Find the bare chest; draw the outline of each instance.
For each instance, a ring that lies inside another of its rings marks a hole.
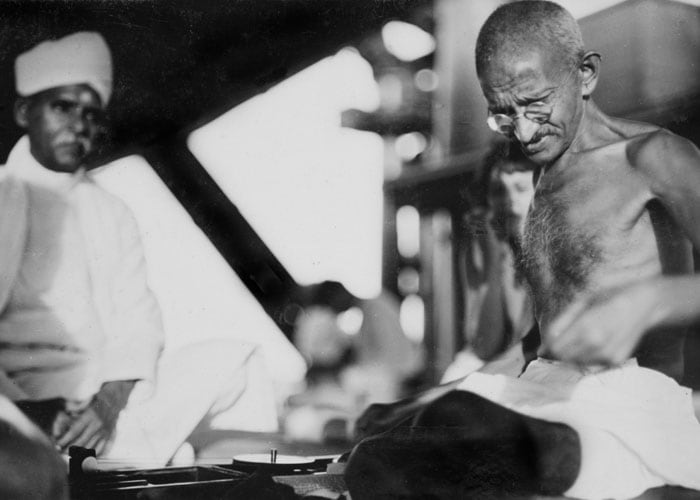
[[[649,208],[652,197],[643,180],[624,162],[608,157],[592,157],[587,164],[577,163],[559,171],[547,172],[540,178],[526,224],[518,266],[530,285],[539,321],[546,323],[560,312],[580,294],[592,292],[660,272],[660,261],[655,232],[655,216]]]

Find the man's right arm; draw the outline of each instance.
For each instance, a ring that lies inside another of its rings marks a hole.
[[[546,337],[549,351],[559,359],[581,364],[594,363],[618,365],[627,360],[642,338],[649,332],[669,328],[685,327],[700,323],[700,275],[657,276],[586,298],[572,305],[552,323]],[[700,150],[689,141],[666,131],[659,131],[641,139],[627,156],[635,167],[647,180],[651,193],[666,209],[675,223],[696,248],[700,250],[700,190]]]

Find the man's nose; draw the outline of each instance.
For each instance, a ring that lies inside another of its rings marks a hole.
[[[82,113],[76,112],[71,118],[70,127],[73,132],[77,134],[83,134],[87,132],[89,125],[88,120]]]
[[[85,133],[87,127],[86,126],[84,119],[80,117],[75,117],[71,122],[71,127],[70,127],[72,131],[73,132],[77,134],[81,134]]]
[[[539,129],[540,125],[530,120],[523,116],[520,116],[515,119],[514,128],[515,126],[514,133],[516,137],[521,144],[525,144],[529,143],[532,139],[536,131]]]

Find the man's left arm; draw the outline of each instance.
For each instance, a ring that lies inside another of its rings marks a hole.
[[[133,215],[124,206],[117,223],[120,233],[119,257],[115,268],[110,300],[113,312],[104,351],[103,381],[138,380],[151,384],[155,382],[156,366],[164,345],[164,333],[160,309],[155,297],[148,285],[146,264],[139,230]]]
[[[133,216],[124,207],[117,221],[120,239],[119,254],[115,264],[110,307],[113,312],[107,334],[107,340],[104,350],[102,374],[104,382],[98,392],[85,408],[61,412],[54,425],[53,434],[57,444],[64,449],[72,445],[94,448],[99,453],[106,448],[113,435],[120,412],[126,405],[137,382],[154,385],[157,362],[163,347],[163,331],[159,306],[148,286],[145,261],[139,231]]]
[[[679,276],[662,276],[613,289],[574,304],[552,324],[547,335],[549,352],[563,359],[583,364],[589,363],[620,364],[629,358],[643,336],[655,329],[685,327],[700,322],[700,275],[683,275]],[[700,249],[700,151],[689,141],[668,132],[658,132],[643,142],[633,156],[635,166],[648,180],[652,194],[664,207],[696,249]]]

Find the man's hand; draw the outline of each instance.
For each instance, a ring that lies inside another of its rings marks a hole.
[[[62,412],[55,421],[54,428],[54,438],[58,447],[65,452],[71,446],[78,446],[94,449],[98,455],[104,451],[112,436],[114,429],[114,423],[103,419],[97,412],[91,404],[84,410],[77,414]]]
[[[543,339],[546,352],[557,359],[582,364],[620,365],[629,358],[644,335],[659,324],[661,316],[659,312],[660,304],[654,286],[644,283],[618,289],[592,296],[573,304],[551,324]]]
[[[114,432],[119,414],[126,404],[135,382],[131,381],[112,381],[104,384],[87,407],[75,411],[67,410],[59,413],[54,423],[52,433],[57,445],[64,451],[73,445],[94,449],[99,456],[110,442]]]

